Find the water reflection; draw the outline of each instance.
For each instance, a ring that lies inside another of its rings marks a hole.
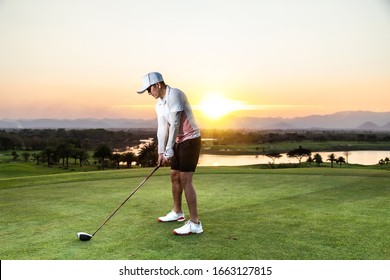
[[[271,158],[261,155],[256,156],[254,155],[217,155],[201,154],[199,160],[198,166],[238,166],[243,165],[262,164],[266,164],[273,161]],[[378,163],[380,159],[390,158],[390,151],[351,151],[348,156],[348,163],[367,165],[373,165]],[[280,154],[283,156],[280,158],[275,160],[275,164],[286,163],[299,163],[295,158],[288,158],[286,154]],[[328,155],[334,153],[337,158],[341,156],[345,158],[344,152],[318,152],[321,155],[323,162],[327,162]],[[312,155],[316,154],[317,152],[312,152]],[[308,158],[304,158],[302,162],[306,160]]]

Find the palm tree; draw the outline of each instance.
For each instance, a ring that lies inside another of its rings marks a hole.
[[[101,169],[104,169],[104,163],[105,159],[107,159],[111,158],[112,154],[112,150],[108,145],[103,143],[104,144],[101,144],[96,148],[94,152],[93,157],[98,159],[100,161],[101,165]]]
[[[141,148],[138,158],[138,163],[143,167],[152,167],[156,166],[156,164],[158,157],[157,146],[156,142],[152,142],[142,147],[144,148]]]
[[[326,160],[331,161],[331,168],[333,168],[333,161],[334,163],[337,159],[336,160],[336,156],[333,152],[332,154],[328,155],[328,159]]]
[[[111,160],[114,161],[117,167],[118,170],[120,167],[121,158],[121,154],[115,153],[113,155],[112,153]]]
[[[131,167],[132,162],[137,160],[137,158],[133,152],[126,152],[121,155],[121,161],[126,162],[128,168],[132,168]]]
[[[322,162],[323,164],[322,156],[318,153],[316,154],[315,154],[313,158],[315,162],[317,167],[319,167]]]
[[[340,166],[341,168],[342,164],[342,163],[346,163],[346,161],[344,157],[341,156],[337,158],[336,163],[338,163]]]

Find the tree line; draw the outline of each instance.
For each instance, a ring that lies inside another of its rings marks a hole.
[[[0,150],[14,150],[18,149],[33,150],[40,150],[51,144],[52,145],[63,140],[71,140],[86,149],[90,149],[95,147],[102,142],[106,143],[116,149],[124,150],[126,146],[138,145],[139,139],[146,139],[155,137],[156,133],[154,129],[140,129],[118,130],[94,129],[73,129],[69,130],[63,129],[11,129],[9,130],[0,130]],[[221,145],[228,144],[254,144],[273,143],[290,141],[297,142],[306,140],[319,141],[348,141],[367,142],[374,143],[384,141],[390,141],[390,134],[387,132],[337,131],[325,130],[287,130],[271,131],[263,130],[259,131],[206,129],[202,131],[202,138],[215,138]]]
[[[307,158],[306,162],[310,163],[315,163],[318,167],[324,162],[322,156],[318,153],[316,153],[313,157],[310,149],[303,148],[302,146],[298,146],[300,147],[292,150],[287,153],[287,157],[297,159],[300,166],[303,159]],[[333,168],[334,164],[335,163],[339,164],[341,168],[341,165],[347,163],[346,159],[342,156],[337,157],[334,153],[332,153],[328,155],[327,161],[331,161],[331,168]],[[280,153],[276,152],[269,152],[271,153],[267,153],[264,155],[272,159],[272,162],[273,166],[275,164],[275,160],[283,156]],[[344,152],[344,154],[348,157],[349,152]]]
[[[131,167],[132,163],[142,166],[154,166],[157,159],[157,149],[155,144],[151,143],[143,147],[137,155],[132,152],[127,151],[128,147],[136,146],[140,143],[140,139],[146,139],[155,137],[155,130],[142,129],[132,130],[116,130],[94,129],[73,130],[57,129],[24,129],[20,130],[0,130],[0,151],[5,151],[12,150],[12,161],[21,160],[27,161],[32,160],[38,164],[44,163],[48,166],[61,165],[68,168],[71,159],[74,165],[78,164],[81,167],[86,164],[95,164],[103,168],[114,165],[118,169],[121,162],[125,162],[127,167]],[[16,152],[16,150],[21,150],[21,152]]]
[[[311,165],[311,163],[315,163],[318,168],[324,162],[322,156],[318,153],[313,155],[310,149],[303,148],[301,145],[299,148],[291,150],[292,151],[287,152],[287,157],[297,159],[300,166],[303,159],[307,157],[306,161]],[[331,168],[334,168],[334,163],[339,164],[340,168],[344,164],[348,163],[348,157],[351,153],[348,151],[344,151],[344,156],[346,157],[340,156],[337,157],[334,153],[329,154],[326,160],[331,162]],[[263,154],[271,159],[272,159],[272,165],[275,166],[275,160],[283,156],[278,152],[270,152]],[[381,166],[385,165],[388,166],[390,161],[389,157],[379,160],[378,164]]]
[[[127,168],[131,168],[132,164],[134,163],[142,167],[150,167],[155,166],[157,159],[157,147],[156,143],[152,142],[143,146],[137,155],[133,152],[128,151],[124,152],[115,152],[108,144],[104,143],[97,145],[92,154],[85,150],[69,142],[62,142],[55,146],[49,146],[38,152],[22,151],[20,155],[15,151],[11,152],[12,157],[12,161],[16,161],[20,158],[26,162],[32,159],[37,165],[41,164],[45,164],[49,167],[56,165],[61,165],[66,168],[69,167],[69,160],[74,159],[74,165],[78,165],[81,167],[86,164],[92,164],[96,165],[102,170],[107,167],[114,166],[118,169],[120,168],[120,163],[126,163]],[[94,158],[94,162],[89,161]]]
[[[157,135],[155,129],[140,129],[118,130],[94,129],[73,129],[69,130],[63,129],[11,129],[9,130],[0,130],[0,151],[13,150],[41,150],[49,146],[53,146],[62,141],[70,141],[74,144],[86,150],[93,150],[101,143],[106,143],[115,150],[124,151],[129,146],[133,146],[138,144],[140,139],[154,138]],[[325,141],[351,141],[375,143],[385,141],[390,141],[390,133],[386,132],[341,131],[337,130],[333,131],[329,130],[267,130],[252,131],[248,130],[230,130],[204,129],[202,132],[202,138],[212,138],[217,140],[215,144],[222,145],[247,144],[259,144],[285,142],[301,142],[307,140],[322,142]]]
[[[127,151],[127,147],[138,146],[140,139],[156,138],[156,131],[152,129],[109,130],[102,129],[13,129],[9,130],[0,130],[0,151],[13,150],[12,156],[14,161],[20,157],[26,161],[33,159],[37,164],[45,163],[49,166],[56,165],[69,166],[69,160],[73,160],[75,164],[81,165],[93,163],[103,168],[111,164],[119,168],[119,163],[124,162],[129,168],[134,162],[141,166],[154,166],[157,158],[156,144],[152,143],[143,147],[138,155]],[[311,130],[293,131],[277,131],[219,130],[202,130],[202,138],[214,138],[218,145],[239,144],[258,144],[284,142],[298,142],[306,140],[321,141],[348,141],[369,142],[390,141],[390,134],[383,132],[339,131],[317,131]],[[318,153],[312,157],[310,150],[301,147],[288,152],[286,156],[298,159],[299,165],[306,156],[309,163],[315,163],[318,167],[324,161]],[[331,161],[331,167],[335,163],[342,165],[348,161],[348,154],[347,159],[343,157],[337,157],[333,154],[328,156],[327,161]],[[265,155],[271,158],[273,162],[282,155],[275,152],[270,152]],[[387,158],[380,161],[379,164],[383,165],[389,162]],[[15,150],[22,150],[19,155]]]
[[[110,130],[102,129],[73,129],[69,130],[65,129],[12,129],[8,130],[0,130],[0,151],[15,150],[42,150],[49,146],[55,146],[62,142],[70,143],[86,150],[92,150],[102,143],[106,143],[115,150],[124,151],[126,147],[138,145],[140,139],[146,139],[155,137],[156,133],[155,130],[149,129]]]

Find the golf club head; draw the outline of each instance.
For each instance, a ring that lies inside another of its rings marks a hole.
[[[93,236],[87,233],[83,232],[79,232],[78,231],[77,236],[81,241],[89,241]]]

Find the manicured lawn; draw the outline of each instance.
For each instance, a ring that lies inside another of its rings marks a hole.
[[[390,211],[390,173],[385,170],[375,170],[363,168],[302,168],[269,170],[252,167],[200,167],[194,178],[198,196],[199,211],[204,230],[204,234],[188,236],[174,236],[171,231],[182,224],[175,223],[164,224],[156,222],[156,218],[171,210],[171,201],[169,169],[161,168],[145,184],[89,242],[80,242],[75,234],[81,230],[92,234],[126,197],[149,173],[152,169],[137,169],[113,171],[79,172],[6,178],[6,172],[0,179],[0,259],[107,259],[204,259],[351,259],[390,259],[389,215]]]
[[[68,167],[60,165],[53,165],[47,168],[47,163],[41,163],[38,165],[30,159],[26,162],[20,158],[16,161],[12,161],[11,151],[0,153],[0,179],[5,178],[16,177],[20,177],[40,175],[56,174],[63,173],[67,173],[75,171],[82,172],[91,171],[95,171],[99,168],[95,165],[84,165],[80,168],[78,164],[73,163],[74,160],[69,160],[69,165]],[[18,154],[21,155],[23,151],[17,151]],[[29,153],[32,154],[33,152]]]

